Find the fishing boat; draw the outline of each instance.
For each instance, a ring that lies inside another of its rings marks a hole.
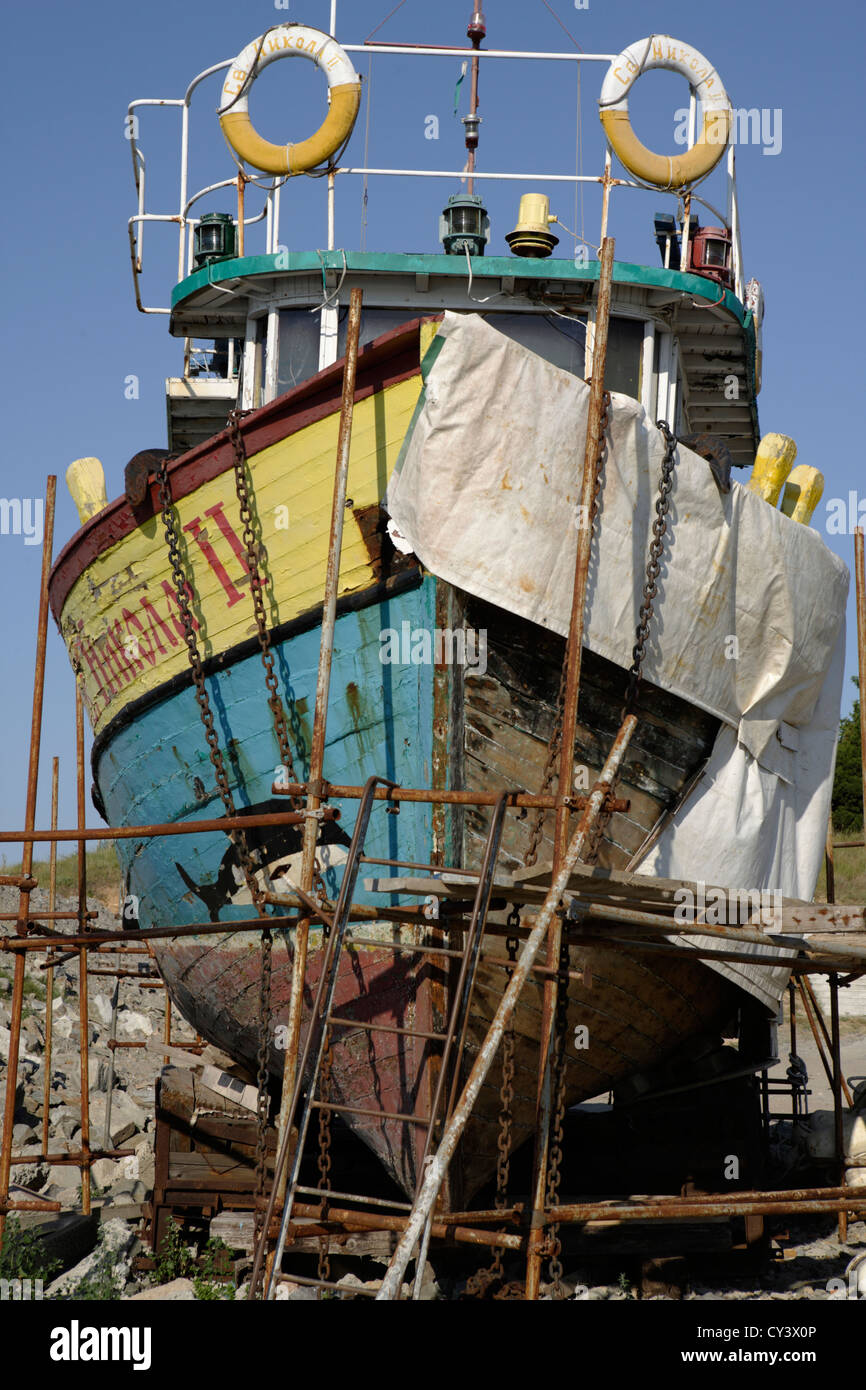
[[[500,790],[549,791],[579,528],[594,526],[575,747],[574,805],[593,788],[629,697],[639,719],[594,856],[597,866],[811,899],[824,844],[841,688],[847,572],[808,523],[821,483],[786,436],[759,434],[762,289],[744,277],[729,100],[713,66],[688,44],[654,35],[608,61],[600,99],[605,237],[617,158],[625,187],[654,187],[670,206],[647,230],[658,264],[613,263],[604,384],[611,394],[596,515],[579,514],[583,451],[599,305],[598,253],[560,256],[543,175],[521,199],[506,254],[490,254],[491,226],[479,188],[477,69],[496,66],[480,11],[472,11],[468,49],[428,50],[473,64],[463,178],[441,212],[440,245],[423,252],[356,252],[336,246],[335,197],[341,177],[374,172],[341,165],[361,104],[354,46],[304,24],[279,24],[194,79],[182,101],[181,175],[178,272],[168,315],[171,335],[184,341],[183,375],[167,381],[168,445],[132,455],[122,495],[109,504],[95,460],[77,460],[68,473],[83,521],[54,564],[49,597],[93,725],[93,801],[111,826],[156,826],[229,815],[211,750],[216,744],[236,817],[259,818],[307,802],[329,558],[339,566],[324,750],[325,786],[318,789],[317,893],[336,899],[359,803],[349,793],[372,777],[467,798],[374,804],[356,900],[391,913],[364,923],[337,979],[336,1009],[358,1026],[343,1028],[331,1051],[332,1100],[354,1107],[346,1120],[409,1194],[417,1187],[425,1139],[396,1118],[429,1108],[449,980],[440,958],[405,951],[426,929],[393,910],[425,903],[432,928],[441,902],[429,879],[479,870]],[[157,939],[153,948],[172,1000],[197,1033],[254,1069],[260,1045],[260,937],[231,926],[254,915],[254,888],[290,893],[301,881],[304,823],[283,820],[249,829],[253,883],[229,832],[119,840],[128,913],[140,927],[201,925],[210,931]],[[744,960],[718,963],[601,946],[571,947],[567,1030],[588,1032],[565,1062],[568,1104],[635,1084],[665,1065],[702,1055],[731,1018],[772,1020],[788,976],[779,965]],[[327,117],[315,137],[296,145],[270,145],[252,128],[247,97],[259,71],[287,56],[313,61],[329,83]],[[653,155],[636,141],[628,121],[628,92],[641,73],[657,66],[682,73],[703,113],[703,131],[676,157]],[[221,80],[220,122],[240,174],[191,193],[188,110],[202,82]],[[550,882],[555,812],[541,808],[506,818],[500,865],[531,894]],[[533,1132],[543,982],[536,976],[516,1009],[512,1146]],[[303,174],[323,174],[329,233],[325,251],[282,246],[279,209]],[[494,1172],[501,1090],[493,1077],[480,1095],[462,1145],[461,1193],[468,1201]],[[335,548],[331,502],[343,411],[349,298],[363,291],[343,532]],[[479,1046],[508,977],[505,929],[479,965],[467,1027],[465,1065]],[[274,933],[269,1071],[279,1079],[291,990],[296,917]],[[655,518],[664,515],[663,544],[639,687],[628,694]],[[131,104],[130,127],[138,206],[130,221],[133,278],[141,310],[142,233],[149,220],[137,120],[145,103]],[[304,998],[307,1011],[321,970],[322,925],[312,925]],[[713,210],[693,189],[714,171],[726,188],[726,215]],[[254,188],[265,191],[261,214],[248,210]],[[210,211],[230,190],[238,209]]]

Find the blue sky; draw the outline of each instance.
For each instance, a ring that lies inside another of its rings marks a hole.
[[[164,377],[180,373],[181,344],[168,336],[166,318],[136,313],[125,223],[135,209],[124,112],[133,97],[180,97],[193,75],[238,51],[269,25],[289,18],[327,29],[330,0],[275,4],[154,0],[139,8],[95,1],[72,6],[4,7],[7,214],[4,262],[4,446],[0,455],[0,497],[42,497],[47,473],[59,475],[55,554],[78,526],[62,475],[73,458],[96,454],[105,464],[110,497],[121,491],[124,464],[139,448],[165,445]],[[825,499],[866,494],[862,447],[864,179],[854,140],[862,125],[863,8],[852,0],[815,6],[731,0],[722,8],[678,1],[590,0],[586,9],[561,0],[487,0],[488,47],[575,51],[552,9],[585,52],[615,53],[653,28],[692,43],[716,65],[734,105],[781,111],[781,148],[775,156],[748,144],[737,151],[746,274],[761,280],[766,298],[761,429],[791,433],[799,444],[799,461],[817,465],[826,476]],[[587,191],[580,206],[569,188],[544,184],[543,173],[575,171],[577,154],[575,70],[571,64],[490,63],[482,68],[480,169],[541,171],[532,187],[551,193],[553,211],[594,241],[598,225],[598,194]],[[408,168],[463,168],[462,128],[452,113],[459,60],[354,56],[371,98],[368,164]],[[40,551],[21,536],[0,535],[1,626],[8,673],[2,707],[6,736],[0,819],[7,830],[23,824]],[[438,211],[455,186],[442,180],[370,180],[366,227],[362,227],[361,180],[345,178],[338,191],[337,246],[395,250],[437,250]],[[71,671],[52,621],[49,641],[38,824],[47,824],[51,754],[61,757],[61,823],[74,823],[74,709]],[[261,133],[276,141],[303,139],[320,122],[324,93],[311,64],[275,64],[259,78],[250,108]],[[471,7],[467,0],[407,0],[375,36],[380,40],[462,45]],[[148,163],[150,210],[176,211],[179,119],[168,109],[144,112],[140,132]],[[630,103],[637,132],[653,149],[671,149],[675,110],[687,104],[686,84],[670,73],[643,77]],[[233,172],[215,117],[220,79],[209,79],[193,108],[191,187],[201,187]],[[656,264],[651,214],[666,201],[646,192],[615,194],[611,220],[618,258]],[[325,245],[323,184],[299,179],[283,199],[282,240],[294,250]],[[145,303],[167,305],[176,276],[176,233],[155,227],[145,244]],[[605,68],[586,64],[581,81],[582,172],[600,171],[604,151],[595,103]],[[393,7],[388,0],[339,0],[337,35],[345,43],[362,43]],[[493,253],[505,254],[504,234],[514,226],[520,186],[512,184],[489,194]],[[366,118],[364,107],[346,157],[364,163]],[[852,565],[853,536],[827,535],[827,543]],[[856,671],[852,602],[849,606],[848,672]],[[430,114],[439,119],[439,140],[424,139]],[[139,399],[126,399],[125,380],[138,377]],[[230,210],[231,201],[220,195],[201,209]],[[718,179],[706,187],[711,202],[725,196]],[[824,502],[815,520],[825,530]]]

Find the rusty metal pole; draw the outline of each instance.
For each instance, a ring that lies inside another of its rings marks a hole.
[[[47,1152],[49,1145],[50,1098],[52,1071],[53,1014],[54,966],[49,964],[46,973],[46,1021],[45,1030],[42,1146],[43,1152]],[[49,855],[49,912],[54,913],[56,906],[56,883],[57,849],[56,841],[51,843]],[[56,831],[58,820],[59,758],[54,756],[52,766],[51,828]]]
[[[320,648],[307,799],[307,817],[304,829],[300,887],[308,894],[312,888],[316,854],[324,756],[343,530],[345,512],[363,295],[361,289],[352,289],[350,299],[337,453],[322,619]],[[310,919],[302,918],[294,929],[292,978],[277,1143],[280,1152],[297,1078],[303,996],[309,939]],[[287,1168],[283,1168],[276,1195],[280,1201],[284,1198]]]
[[[473,14],[466,32],[474,50],[471,65],[470,116],[474,118],[477,114],[480,60],[476,53],[486,33],[486,28],[479,8],[473,4]],[[466,171],[468,175],[467,192],[470,195],[474,194],[474,182],[473,175],[476,166],[477,130],[471,133],[467,130],[466,142],[467,152]]]
[[[609,219],[610,191],[615,181],[611,177],[612,160],[609,147],[605,153],[605,159],[603,175],[601,180],[602,184],[602,209],[600,235],[602,246],[607,236],[607,228]]]
[[[691,191],[687,190],[683,198],[683,224],[681,250],[680,272],[687,272],[689,267],[690,251],[690,228],[691,206]]]
[[[574,746],[581,667],[586,595],[593,531],[591,522],[599,451],[602,438],[604,384],[615,242],[607,237],[602,247],[592,370],[584,454],[574,579],[566,661],[566,686],[563,716],[559,779],[560,796],[572,796]],[[557,807],[554,847],[554,873],[564,857],[569,839],[569,807]]]
[[[859,686],[862,797],[864,818],[864,832],[866,832],[866,562],[864,562],[864,529],[859,527],[855,529],[855,569]]]
[[[165,990],[165,997],[164,1032],[163,1040],[166,1046],[171,1046],[171,1001],[169,991]],[[170,1061],[170,1056],[166,1054],[164,1057],[164,1064],[167,1065]]]
[[[111,1118],[115,1073],[116,1049],[112,1044],[116,1041],[120,980],[118,971],[118,976],[115,980],[112,998],[112,1007],[110,1029],[110,1054],[109,1075],[106,1093],[105,1114],[103,1133],[103,1150],[109,1150],[111,1146]]]
[[[87,946],[83,945],[78,949],[79,969],[79,1029],[81,1116],[81,1194],[83,1215],[89,1215],[91,1207],[90,1172],[89,1075],[89,1024],[88,1003]],[[84,830],[86,820],[84,714],[82,683],[80,676],[76,681],[76,703],[77,815],[79,832]],[[86,843],[83,839],[78,842],[78,893],[79,933],[83,935],[87,929],[87,886]]]
[[[826,901],[830,904],[834,904],[836,900],[835,893],[835,875],[832,808],[828,820],[825,852]]]
[[[838,999],[838,975],[833,972],[828,975],[831,1003],[831,1021],[835,1156],[837,1164],[837,1179],[840,1185],[844,1185],[845,1169],[845,1150],[842,1102],[842,1073],[840,1029]],[[848,1221],[847,1210],[839,1208],[838,1217],[838,1238],[841,1245],[846,1241]]]
[[[237,180],[238,235],[237,240],[237,251],[238,257],[243,257],[245,253],[245,184],[246,180],[244,175],[239,169]]]
[[[605,802],[604,784],[615,780],[637,724],[636,718],[630,714],[623,722],[604,765],[599,783],[591,795],[560,868],[542,905],[480,1048],[455,1110],[446,1126],[436,1152],[428,1159],[426,1175],[404,1231],[389,1265],[377,1296],[378,1301],[392,1301],[399,1297],[403,1276],[435,1203],[450,1162],[492,1065],[523,988],[558,907],[567,889],[569,879]]]
[[[50,475],[47,480],[37,632],[25,816],[25,829],[33,831],[35,820],[44,691],[46,649],[49,610],[48,585],[52,556],[57,477]],[[12,1143],[23,1005],[26,954],[21,950],[15,954],[10,1023],[10,1039],[6,1078],[2,1143],[0,1147],[0,1242],[3,1237],[11,1171]],[[32,886],[25,886],[32,879],[33,845],[24,843],[22,857],[22,877],[24,884],[19,887],[19,918],[16,929],[19,936],[26,936]]]
[[[571,615],[566,654],[566,682],[560,754],[559,796],[572,795],[574,752],[581,668],[587,584],[593,534],[592,515],[604,413],[604,384],[615,242],[606,237],[602,246],[590,392],[585,443]],[[537,1223],[544,1209],[547,1179],[551,1113],[553,1102],[551,1082],[553,1031],[558,981],[553,975],[545,981],[539,1047],[539,1078],[536,1105],[536,1121],[533,1220]],[[537,1298],[544,1230],[543,1224],[534,1224],[528,1243],[526,1298],[531,1301]],[[564,859],[569,837],[569,807],[559,806],[555,820],[553,873],[555,877]],[[558,964],[561,941],[561,919],[553,920],[547,941],[546,965],[553,971]]]
[[[811,982],[808,976],[798,976],[796,983],[824,1071],[831,1088],[834,1084],[832,1061],[832,1037],[827,1027]],[[841,1079],[841,1090],[849,1107],[853,1110],[853,1096],[843,1075]]]
[[[234,830],[245,830],[270,825],[282,826],[302,823],[306,819],[303,812],[286,812],[244,817],[227,817],[209,820],[161,823],[143,826],[107,827],[96,830],[31,830],[0,832],[0,844],[20,842],[32,843],[76,843],[89,840],[101,841],[108,840],[135,839],[203,833],[216,830],[222,833]],[[339,819],[339,812],[327,807],[322,810],[322,820]],[[73,916],[78,917],[78,911]]]

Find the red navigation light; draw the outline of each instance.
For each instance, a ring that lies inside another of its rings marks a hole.
[[[718,227],[698,228],[692,240],[689,253],[689,268],[691,272],[713,279],[721,285],[729,288],[732,283],[732,247],[731,234],[727,229]]]
[[[486,34],[486,27],[485,16],[480,8],[474,11],[467,30],[467,35],[472,42],[474,46],[478,46]]]

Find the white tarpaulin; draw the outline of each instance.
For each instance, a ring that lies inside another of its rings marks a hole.
[[[731,888],[776,889],[789,896],[811,899],[824,848],[841,694],[848,571],[813,529],[793,522],[735,481],[729,494],[721,494],[705,461],[678,445],[665,550],[643,671],[647,679],[715,715],[723,722],[706,774],[640,869],[669,877],[699,879]],[[422,403],[387,494],[391,520],[427,568],[452,584],[564,636],[568,632],[577,538],[589,387],[497,331],[479,316],[445,314]],[[663,437],[636,400],[613,393],[603,487],[590,568],[584,642],[591,650],[626,668],[631,664],[664,446]],[[717,968],[771,1003],[784,983],[784,972],[725,964]]]

